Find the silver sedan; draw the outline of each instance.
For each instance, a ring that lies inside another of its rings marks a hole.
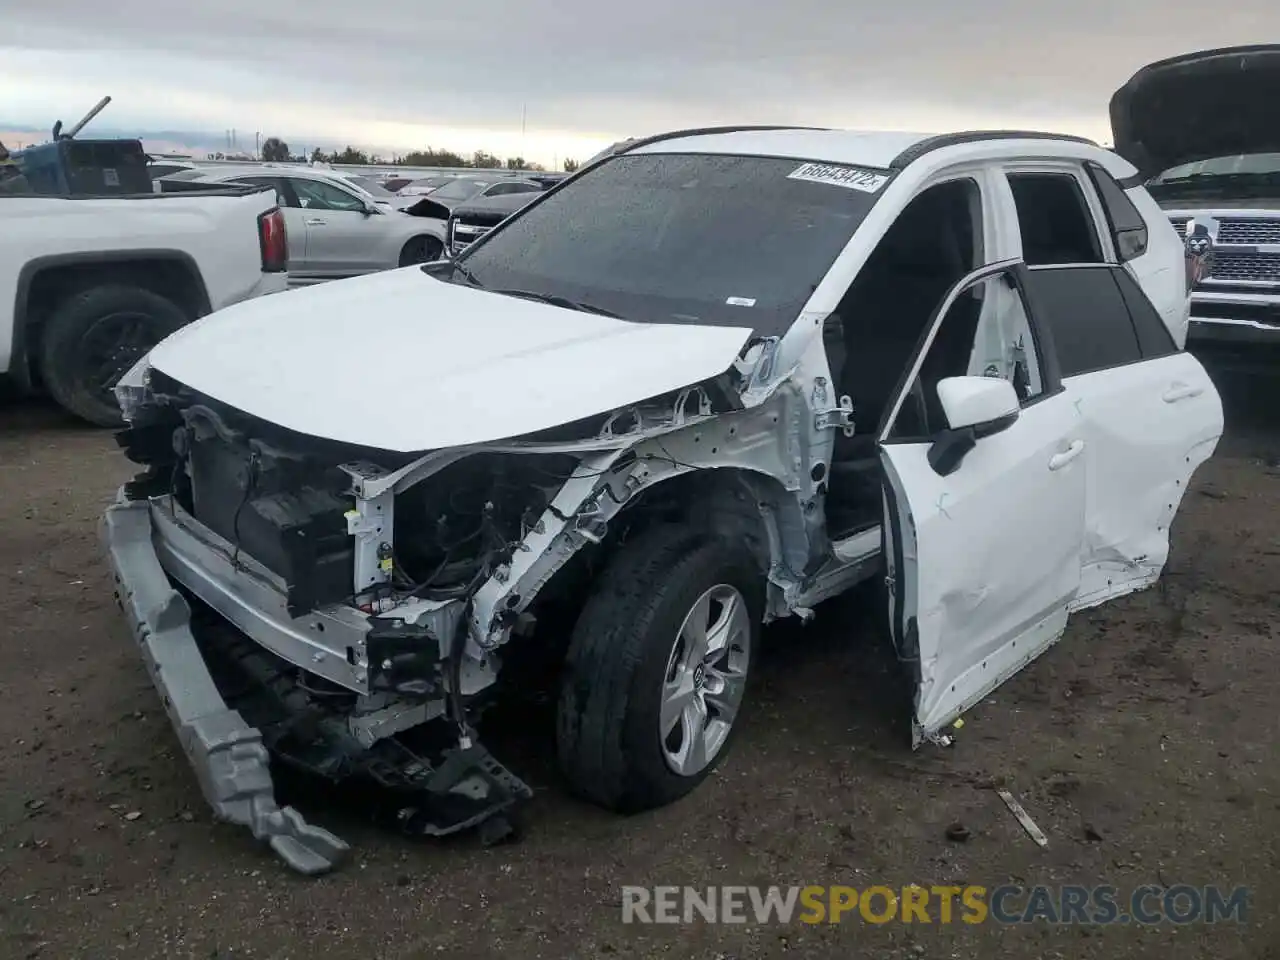
[[[285,220],[289,246],[289,284],[297,286],[360,275],[438,259],[443,255],[445,230],[444,220],[411,215],[381,203],[360,186],[330,173],[303,168],[263,167],[252,169],[208,169],[199,179],[213,183],[248,183],[274,187]]]

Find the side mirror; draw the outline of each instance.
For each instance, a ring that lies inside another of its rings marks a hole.
[[[926,455],[931,466],[941,477],[954,472],[980,439],[1005,430],[1017,420],[1020,411],[1018,397],[1012,383],[1001,378],[974,376],[944,378],[937,385],[938,397],[950,428],[936,439]]]
[[[937,384],[938,397],[950,428],[957,429],[969,427],[986,430],[980,435],[989,435],[1012,424],[1019,414],[1019,403],[1017,394],[1011,382],[1002,378],[978,376],[961,376],[941,379]]]
[[[369,201],[365,201],[363,204],[362,211],[366,217],[378,214],[382,212],[377,206],[377,205]]]

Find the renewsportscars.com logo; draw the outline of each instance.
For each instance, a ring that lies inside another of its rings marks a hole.
[[[897,889],[880,885],[859,889],[849,886],[725,886],[700,888],[671,886],[622,887],[622,919],[624,923],[682,923],[831,924],[840,922],[946,924],[1030,924],[1038,921],[1055,925],[1138,925],[1246,922],[1251,891],[1246,887],[1226,888],[1180,884],[1168,886],[1142,885],[1123,895],[1115,886],[1042,885],[962,886],[923,886],[911,884]]]

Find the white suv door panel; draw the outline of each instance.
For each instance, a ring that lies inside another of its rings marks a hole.
[[[916,741],[931,737],[1054,642],[1065,628],[1068,606],[1078,593],[1085,509],[1088,450],[1072,398],[1044,375],[1018,286],[1005,286],[1005,278],[1020,275],[1021,268],[1007,265],[980,269],[954,288],[915,363],[881,438],[881,456],[890,492],[886,530],[892,531],[887,556],[899,652],[916,663],[917,691],[914,724]],[[914,405],[935,390],[939,372],[968,374],[976,337],[990,353],[992,340],[979,329],[996,301],[1002,324],[1037,370],[1016,420],[1002,430],[979,438],[954,471],[941,476],[930,463],[929,454],[946,425],[932,422],[937,414],[915,413],[917,428],[903,426]],[[962,323],[963,296],[980,284],[985,291],[970,330],[941,348],[947,322]],[[1011,303],[1005,292],[1015,297],[1023,319],[1020,331],[1009,319]],[[937,364],[935,350],[950,351]]]
[[[1160,315],[1123,267],[1111,264],[1032,268],[1027,278],[1039,310],[1051,332],[1065,388],[1079,414],[1090,451],[1081,591],[1072,608],[1080,609],[1151,585],[1159,576],[1168,558],[1170,525],[1194,470],[1212,454],[1223,427],[1221,401],[1205,370],[1193,356],[1178,350]]]
[[[1169,529],[1194,470],[1211,455],[1222,432],[1222,412],[1219,398],[1201,364],[1188,353],[1177,354],[1063,379],[1064,386],[1083,417],[1087,443],[1093,452],[1088,461],[1088,489],[1081,591],[1072,608],[1084,608],[1146,587],[1157,581],[1169,556]]]

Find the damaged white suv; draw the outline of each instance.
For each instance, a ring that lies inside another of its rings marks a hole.
[[[147,468],[108,511],[104,528],[123,603],[166,707],[217,815],[249,826],[300,871],[323,872],[346,850],[342,841],[274,804],[267,757],[336,779],[367,778],[393,790],[405,829],[439,835],[491,819],[530,791],[476,741],[475,714],[507,684],[531,683],[533,655],[556,657],[559,671],[558,754],[576,791],[620,812],[656,807],[687,793],[722,759],[744,708],[761,624],[790,614],[810,618],[820,602],[875,574],[884,578],[895,649],[916,682],[915,741],[927,740],[1061,636],[1070,612],[1152,584],[1167,560],[1170,524],[1193,470],[1212,453],[1223,428],[1220,400],[1200,364],[1182,349],[1188,309],[1182,246],[1172,227],[1119,156],[1079,139],[1018,131],[924,136],[785,128],[695,130],[628,142],[538,198],[456,258],[238,305],[192,324],[158,345],[117,390],[130,427],[119,436],[129,457]]]

